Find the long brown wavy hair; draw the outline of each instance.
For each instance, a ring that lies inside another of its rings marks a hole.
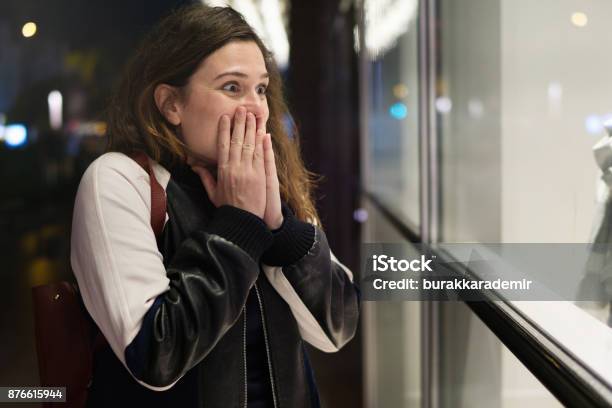
[[[313,192],[318,180],[317,175],[305,169],[300,153],[299,132],[292,120],[292,138],[288,136],[283,119],[290,114],[285,100],[282,79],[272,54],[240,13],[229,7],[210,7],[203,4],[193,4],[175,10],[156,25],[146,36],[129,62],[107,108],[107,133],[108,143],[105,150],[122,152],[127,154],[140,149],[169,170],[179,161],[185,162],[191,150],[181,139],[178,128],[167,121],[156,106],[153,94],[157,85],[164,83],[183,89],[204,58],[231,41],[252,41],[257,44],[263,55],[269,76],[267,95],[269,117],[266,127],[271,135],[280,187],[281,198],[294,210],[298,219],[315,223],[322,227],[313,198]]]

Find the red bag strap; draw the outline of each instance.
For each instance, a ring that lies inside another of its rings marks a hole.
[[[160,237],[164,226],[166,213],[166,198],[165,191],[157,180],[148,160],[148,156],[142,151],[135,151],[130,156],[150,175],[151,195],[151,225],[155,233],[156,239]]]

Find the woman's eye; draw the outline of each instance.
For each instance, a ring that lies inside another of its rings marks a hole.
[[[237,85],[233,83],[229,83],[229,84],[224,85],[223,89],[232,92],[236,92],[238,88],[238,86]]]
[[[239,92],[240,90],[239,86],[235,83],[228,83],[222,87],[222,89],[233,93]],[[257,92],[261,95],[265,95],[267,91],[267,86],[265,85],[261,85],[257,87]]]

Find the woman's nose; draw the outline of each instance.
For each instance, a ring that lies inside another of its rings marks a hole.
[[[255,101],[256,102],[251,102],[241,105],[245,107],[247,112],[250,112],[254,114],[257,118],[261,118],[264,116],[265,112],[263,104]]]

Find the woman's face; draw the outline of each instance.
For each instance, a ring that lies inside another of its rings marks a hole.
[[[257,117],[257,126],[265,128],[269,115],[266,93],[269,80],[263,56],[257,44],[252,41],[232,41],[205,58],[190,78],[185,90],[184,96],[178,104],[177,114],[179,118],[182,135],[186,144],[194,151],[213,163],[217,163],[217,144],[219,120],[224,113],[230,117],[233,130],[234,114],[239,106],[243,106]]]

